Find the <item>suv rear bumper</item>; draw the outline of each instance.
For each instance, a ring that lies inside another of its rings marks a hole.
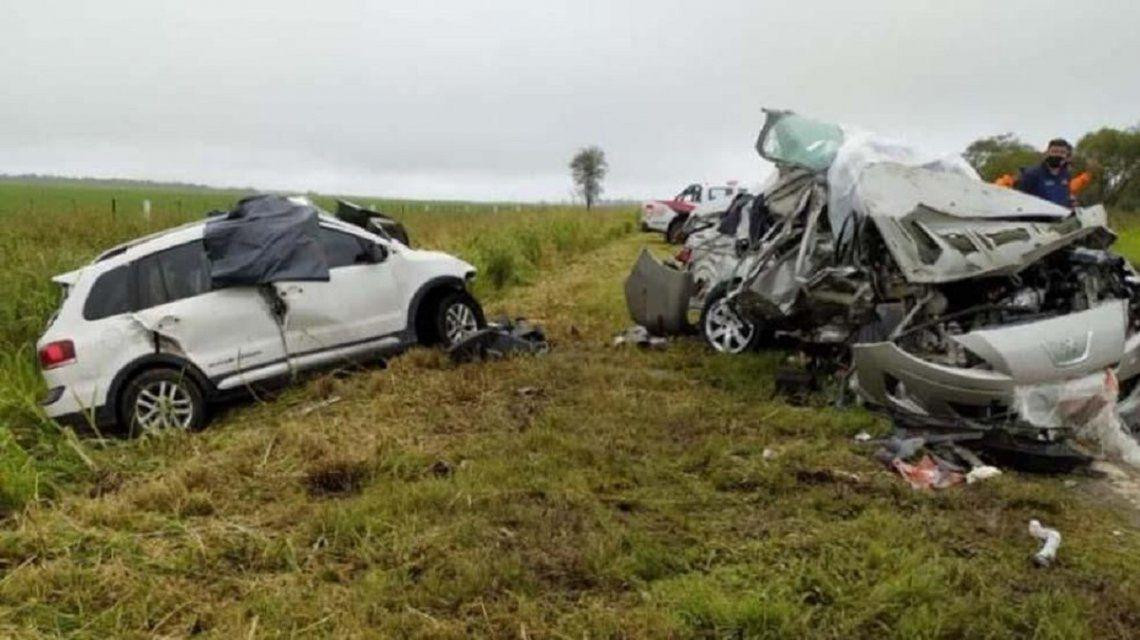
[[[111,407],[104,405],[96,407],[90,411],[82,411],[72,412],[50,417],[58,424],[78,430],[90,430],[93,421],[95,426],[99,431],[116,426],[115,414]]]

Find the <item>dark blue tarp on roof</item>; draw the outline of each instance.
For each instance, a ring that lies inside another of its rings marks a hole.
[[[300,203],[275,195],[249,196],[239,201],[233,210],[212,216],[205,226],[204,243],[211,265],[211,278],[214,286],[258,285],[281,281],[329,281],[329,268],[320,239],[318,211],[313,205]]]

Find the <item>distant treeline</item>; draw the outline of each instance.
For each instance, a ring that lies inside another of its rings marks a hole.
[[[251,187],[215,187],[207,185],[194,183],[134,179],[78,177],[38,174],[0,174],[0,183],[39,184],[50,185],[92,187],[125,188],[144,188],[168,190],[191,191],[205,190],[212,191],[256,191]]]

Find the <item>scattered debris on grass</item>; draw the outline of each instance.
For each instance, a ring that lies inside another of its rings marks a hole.
[[[953,468],[947,463],[928,454],[924,454],[916,464],[912,465],[899,458],[894,459],[891,464],[896,471],[915,489],[943,489],[965,482],[965,476],[959,471]]]
[[[542,328],[531,324],[522,318],[511,320],[504,318],[496,322],[489,323],[487,327],[472,333],[451,347],[447,352],[454,363],[462,363],[501,359],[518,354],[542,354],[549,351],[550,345]]]
[[[992,478],[1001,475],[1002,471],[996,467],[988,465],[983,465],[974,468],[966,474],[966,480],[967,484],[972,484]]]
[[[614,336],[613,345],[616,346],[633,345],[641,348],[664,349],[667,347],[667,339],[663,337],[651,335],[647,328],[641,325],[634,325]]]
[[[986,463],[972,451],[958,444],[954,435],[929,435],[925,437],[906,437],[906,432],[900,429],[894,436],[876,442],[881,445],[873,456],[889,468],[897,472],[915,489],[942,489],[964,483],[971,484],[1001,475],[1001,470]]]
[[[1055,529],[1044,527],[1038,520],[1034,519],[1029,521],[1028,530],[1032,536],[1042,541],[1043,545],[1033,557],[1033,560],[1036,565],[1042,567],[1047,567],[1051,565],[1055,559],[1058,548],[1061,542],[1061,534]]]

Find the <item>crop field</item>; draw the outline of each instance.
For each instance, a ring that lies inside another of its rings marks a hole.
[[[122,440],[79,436],[40,417],[34,404],[41,390],[33,344],[58,300],[49,276],[80,266],[103,248],[231,205],[240,192],[0,183],[0,623],[0,637],[419,638],[1133,638],[1140,634],[1140,510],[1084,475],[1053,477],[1008,472],[992,480],[935,493],[914,491],[851,440],[858,431],[887,434],[889,423],[864,409],[834,410],[821,398],[796,407],[773,395],[772,375],[785,353],[716,357],[695,340],[673,340],[664,351],[613,347],[612,335],[629,324],[620,287],[641,245],[668,254],[658,237],[638,233],[633,208],[599,209],[379,201],[408,226],[414,245],[453,252],[480,268],[476,291],[490,315],[524,316],[545,326],[553,345],[549,355],[456,366],[437,350],[415,349],[381,367],[332,372],[257,401],[225,407],[205,430]],[[1040,570],[1029,561],[1038,544],[1025,530],[1032,517],[1060,530],[1064,537],[1056,565]],[[1122,249],[1140,259],[1140,231],[1121,215]]]

